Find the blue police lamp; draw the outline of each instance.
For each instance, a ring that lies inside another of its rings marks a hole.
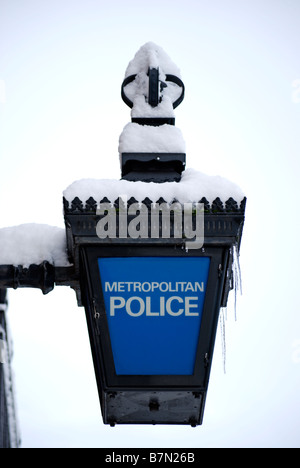
[[[184,87],[177,67],[160,47],[148,42],[137,53],[127,68],[121,91],[122,98],[131,109],[131,122],[124,127],[119,140],[119,153],[122,179],[117,181],[77,181],[64,192],[64,214],[69,265],[59,266],[45,260],[38,265],[0,264],[0,293],[8,288],[31,287],[40,288],[46,295],[56,285],[70,286],[76,291],[78,305],[85,307],[88,330],[103,420],[105,424],[187,424],[194,426],[202,424],[220,308],[226,306],[229,292],[234,286],[235,263],[239,253],[244,221],[246,199],[240,190],[233,184],[186,169],[185,145],[181,132],[175,125],[174,109],[183,101]],[[0,425],[0,435],[4,433]]]
[[[71,192],[78,186],[78,196],[70,198],[69,191],[65,193],[64,208],[69,256],[75,268],[74,278],[79,278],[79,283],[72,285],[77,291],[78,304],[85,307],[95,371],[104,423],[112,425],[119,424],[188,424],[194,426],[202,424],[220,308],[226,306],[229,292],[233,287],[233,270],[234,254],[239,252],[243,226],[246,199],[242,196],[237,202],[232,196],[225,200],[201,192],[202,179],[189,173],[185,176],[185,155],[181,137],[176,128],[173,110],[183,99],[184,87],[181,79],[174,74],[177,70],[161,48],[149,42],[140,49],[128,67],[122,87],[122,98],[131,108],[132,122],[125,127],[120,137],[119,148],[122,180],[108,185],[99,180],[99,193],[93,188],[88,198],[86,189],[81,193],[80,184],[73,186]],[[197,232],[197,224],[200,218],[202,223],[201,243],[196,244],[191,236]],[[193,199],[187,214],[184,199],[196,191],[200,198]],[[170,189],[174,197],[170,202]],[[103,192],[103,186],[107,187],[107,193]]]

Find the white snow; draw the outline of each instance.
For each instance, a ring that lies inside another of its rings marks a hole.
[[[185,153],[186,149],[185,142],[183,138],[181,130],[174,126],[165,124],[161,126],[145,126],[134,123],[128,123],[124,128],[119,139],[119,153],[127,152],[158,153]]]
[[[162,100],[157,107],[152,107],[150,106],[145,99],[145,95],[140,93],[135,89],[133,87],[135,83],[133,82],[128,85],[128,89],[131,85],[132,87],[131,93],[132,93],[131,99],[133,103],[133,107],[131,113],[131,117],[134,118],[138,117],[141,118],[173,118],[175,115],[172,102],[176,100],[178,96],[176,95],[173,99],[167,95],[167,91],[164,91],[164,96]],[[130,99],[130,97],[126,86],[126,93]],[[171,82],[172,89],[170,86],[172,90],[174,86]],[[178,94],[177,90],[175,90]]]
[[[199,202],[203,196],[211,203],[218,197],[225,203],[231,196],[239,204],[245,196],[243,192],[237,185],[225,178],[218,176],[213,176],[207,175],[192,169],[187,169],[183,174],[180,182],[155,183],[137,182],[133,182],[124,180],[102,179],[84,179],[74,182],[65,190],[63,195],[69,202],[73,201],[75,197],[78,197],[84,202],[92,196],[98,204],[105,196],[111,201],[115,201],[120,197],[124,199],[134,197],[137,201],[141,202],[147,197],[153,201],[157,201],[161,197],[170,202],[175,199],[182,203],[195,202]]]
[[[125,73],[125,77],[136,74],[140,72],[148,73],[148,68],[155,68],[159,67],[165,74],[172,74],[178,76],[180,79],[180,69],[173,62],[164,50],[159,46],[153,42],[147,42],[137,51],[133,59],[129,63]]]
[[[40,264],[45,260],[56,266],[68,266],[69,264],[67,257],[66,244],[66,235],[64,229],[47,225],[37,224],[33,223],[31,224],[25,224],[18,226],[4,228],[0,229],[0,264],[5,265],[12,265],[16,266],[20,265],[27,267],[31,264]]]

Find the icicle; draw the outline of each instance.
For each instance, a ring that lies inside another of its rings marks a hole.
[[[239,260],[239,253],[236,245],[234,245],[232,250],[233,260],[232,268],[233,276],[234,300],[234,313],[235,321],[237,321],[237,312],[236,314],[237,306],[237,294],[238,290],[242,295],[242,289],[241,272]],[[226,374],[226,343],[225,326],[225,322],[227,319],[227,307],[221,307],[220,310],[219,320],[222,344],[222,353],[224,374]]]
[[[239,253],[236,245],[234,245],[233,248],[233,276],[234,296],[234,310],[235,322],[237,319],[236,309],[237,301],[237,294],[238,290],[242,295],[242,289],[241,272],[239,260]]]
[[[220,314],[219,318],[221,335],[222,345],[222,350],[223,366],[224,374],[226,374],[226,345],[225,326],[225,317],[227,314],[227,307],[225,307],[220,309]]]

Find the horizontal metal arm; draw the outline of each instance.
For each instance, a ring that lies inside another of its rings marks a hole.
[[[62,285],[76,287],[78,283],[73,266],[67,267],[56,267],[45,260],[44,262],[39,265],[32,264],[28,267],[8,265],[0,265],[0,289],[13,288],[13,289],[22,288],[36,288],[42,290],[43,294],[47,294],[53,290],[55,285]]]

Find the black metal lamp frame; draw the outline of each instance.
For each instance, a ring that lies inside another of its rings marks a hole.
[[[147,246],[138,245],[126,246],[115,245],[110,247],[104,246],[85,246],[81,248],[82,279],[81,290],[85,308],[94,363],[104,422],[109,424],[134,423],[169,423],[169,415],[159,413],[159,407],[155,412],[150,408],[155,398],[159,406],[164,406],[171,399],[173,403],[172,423],[197,425],[202,423],[203,412],[208,383],[220,307],[223,294],[230,253],[228,248],[217,248],[211,247],[198,251],[186,251],[171,245]],[[97,262],[99,257],[128,257],[146,257],[166,257],[170,256],[178,258],[195,257],[209,257],[211,261],[208,280],[194,371],[193,375],[117,375],[115,369],[100,277]],[[126,391],[126,404],[115,406],[116,398],[120,400],[120,391],[123,398]],[[137,392],[144,397],[136,415],[136,406]]]
[[[96,377],[104,423],[112,425],[117,424],[188,424],[195,426],[202,424],[220,307],[226,306],[229,291],[233,288],[232,279],[233,247],[239,248],[243,227],[246,198],[239,206],[232,198],[224,204],[218,198],[210,205],[205,198],[201,200],[205,207],[204,224],[204,246],[200,249],[186,250],[184,239],[118,239],[99,239],[95,234],[97,223],[103,215],[96,215],[96,202],[90,198],[85,204],[77,198],[70,204],[65,201],[65,215],[69,252],[81,283],[77,286],[78,300],[85,308]],[[190,257],[210,257],[210,265],[194,371],[192,375],[117,375],[115,368],[98,263],[98,259],[109,257],[175,257],[179,259]]]

